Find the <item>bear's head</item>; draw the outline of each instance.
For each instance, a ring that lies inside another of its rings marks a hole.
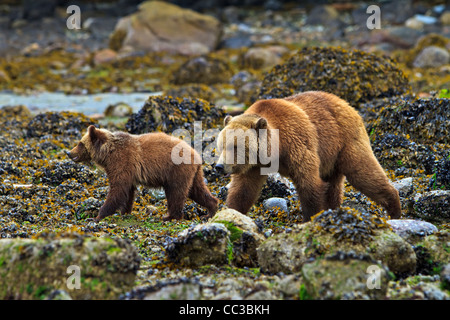
[[[246,114],[233,117],[229,116],[225,117],[224,122],[225,127],[220,133],[217,142],[218,151],[220,155],[216,165],[216,169],[224,173],[231,174],[245,173],[253,167],[261,164],[259,160],[259,155],[263,148],[267,155],[267,134],[264,142],[261,141],[262,132],[268,132],[268,124],[266,119],[258,115]]]
[[[86,133],[79,142],[76,147],[66,153],[74,162],[83,162],[88,163],[92,161],[98,162],[101,157],[102,151],[102,147],[108,140],[111,133],[104,129],[97,129],[94,125],[90,125]]]

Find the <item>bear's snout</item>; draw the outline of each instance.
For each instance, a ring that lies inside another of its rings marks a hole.
[[[72,151],[66,151],[67,156],[72,160],[76,162],[78,159],[79,161],[79,157],[73,154],[72,155]]]

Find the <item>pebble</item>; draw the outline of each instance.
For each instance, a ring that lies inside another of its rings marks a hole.
[[[286,212],[289,213],[288,204],[287,200],[283,198],[273,197],[275,198],[270,198],[264,201],[263,204],[265,210],[281,210]]]

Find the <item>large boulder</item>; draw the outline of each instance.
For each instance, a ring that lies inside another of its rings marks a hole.
[[[198,267],[203,265],[212,264],[220,265],[223,264],[232,264],[239,267],[257,267],[257,249],[264,239],[259,229],[252,219],[233,209],[225,209],[220,211],[206,223],[194,226],[183,231],[167,245],[166,252],[169,258],[172,262],[186,266]]]
[[[172,4],[161,1],[146,1],[141,4],[138,11],[119,20],[110,39],[110,47],[115,50],[126,47],[130,47],[135,50],[142,50],[150,52],[167,52],[177,54],[192,55],[208,53],[215,49],[219,42],[222,32],[222,27],[220,22],[214,17],[198,13],[188,9],[184,9]]]
[[[56,291],[61,290],[66,291],[72,299],[117,299],[119,295],[131,289],[134,284],[137,271],[140,264],[140,257],[136,248],[127,240],[122,239],[92,238],[72,235],[68,238],[52,239],[39,238],[35,239],[0,239],[0,299],[42,299]]]
[[[258,260],[262,271],[273,273],[283,272],[288,273],[293,273],[301,271],[303,265],[311,259],[316,259],[336,254],[336,252],[350,252],[367,255],[374,260],[379,260],[393,272],[397,274],[405,274],[415,272],[416,257],[413,248],[399,236],[392,231],[388,223],[381,218],[366,212],[361,212],[348,208],[341,208],[336,210],[328,210],[314,216],[312,221],[292,228],[292,232],[278,234],[266,240],[258,249]]]

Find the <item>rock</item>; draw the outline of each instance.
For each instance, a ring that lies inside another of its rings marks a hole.
[[[161,131],[171,133],[175,130],[181,128],[186,129],[193,133],[194,129],[194,121],[201,121],[203,130],[216,127],[222,125],[224,113],[221,109],[204,100],[188,98],[177,98],[161,96],[152,96],[146,101],[144,105],[137,113],[133,113],[125,125],[128,132],[134,134],[139,134],[156,131]]]
[[[325,26],[334,25],[338,26],[342,24],[339,13],[333,6],[329,5],[320,5],[316,6],[308,13],[307,18],[305,23],[308,25],[323,25]]]
[[[401,220],[388,220],[387,222],[391,225],[394,232],[409,243],[413,244],[421,240],[426,236],[434,233],[438,231],[437,227],[430,223],[424,221],[408,219],[403,219]]]
[[[449,63],[450,59],[450,54],[446,49],[435,46],[430,46],[425,48],[418,54],[413,63],[413,66],[417,68],[433,68],[440,67],[444,65]]]
[[[437,189],[437,188],[449,190],[450,188],[450,153],[448,153],[444,158],[436,162],[433,170],[434,172],[429,184],[432,189]]]
[[[104,112],[105,116],[108,117],[129,117],[133,112],[133,111],[132,107],[125,103],[118,103],[113,105],[109,105]]]
[[[397,0],[399,1],[394,1],[383,4],[381,8],[382,16],[383,21],[394,24],[401,24],[405,22],[408,18],[414,15],[414,7],[411,0]]]
[[[398,190],[399,194],[400,197],[405,198],[409,197],[413,192],[413,178],[409,177],[410,178],[404,178],[400,180],[393,182],[393,186]]]
[[[372,30],[369,36],[365,36],[361,43],[379,44],[386,43],[390,44],[393,48],[406,49],[413,47],[420,37],[423,36],[423,31],[412,28],[405,26],[398,26],[394,27],[377,30]]]
[[[82,164],[73,162],[72,160],[67,160],[61,161],[55,160],[51,160],[44,166],[38,168],[34,174],[33,179],[34,183],[40,183],[52,186],[57,186],[67,180],[74,179],[80,183],[92,183],[96,176],[88,167]]]
[[[84,114],[71,112],[46,112],[37,115],[27,124],[27,137],[41,137],[49,134],[56,135],[64,135],[73,136],[76,138],[80,139],[88,126],[92,124],[97,124],[96,120],[86,117]]]
[[[450,143],[449,135],[447,134],[450,130],[450,122],[441,120],[446,119],[450,111],[450,104],[447,99],[437,99],[439,98],[422,99],[395,98],[387,102],[383,103],[382,109],[377,111],[377,117],[368,128],[369,133],[376,136],[378,141],[379,140],[387,136],[391,141],[409,150],[408,140],[412,140],[416,143],[422,143],[426,145],[436,143]],[[418,145],[415,146],[411,145],[411,148],[415,148],[416,152],[420,151]],[[435,166],[433,162],[431,169]],[[379,143],[375,141],[375,146]],[[389,148],[395,147],[395,144]],[[407,165],[406,161],[402,162]],[[418,158],[418,155],[414,157]]]
[[[196,280],[192,280],[188,278],[183,277],[179,279],[170,279],[159,281],[156,285],[136,287],[124,294],[121,298],[127,300],[198,300],[202,299],[202,286]]]
[[[146,1],[139,5],[139,11],[119,20],[111,37],[114,41],[110,42],[110,47],[114,49],[122,47],[131,47],[137,51],[142,50],[152,52],[166,52],[176,54],[192,55],[203,54],[213,51],[217,46],[220,40],[222,29],[221,23],[214,17],[198,13],[188,9],[184,9],[172,4],[161,1]]]
[[[270,47],[257,47],[248,49],[243,55],[240,59],[241,68],[251,68],[256,70],[260,69],[264,70],[272,67],[277,64],[281,63],[282,59],[281,56],[288,51],[286,48],[279,46],[274,46]]]
[[[224,225],[220,223],[210,223],[197,225],[183,231],[166,246],[166,253],[169,259],[174,262],[186,266],[197,267],[209,264],[219,265],[228,263],[228,257],[227,252],[230,233]]]
[[[347,208],[341,208],[337,210],[328,210],[315,216],[313,221],[294,227],[290,233],[283,233],[274,235],[261,244],[258,250],[258,261],[263,272],[278,273],[278,272],[291,273],[299,272],[304,264],[310,259],[331,255],[339,251],[346,252],[351,251],[357,254],[368,254],[373,260],[379,260],[394,273],[402,274],[414,272],[416,263],[414,250],[406,241],[391,231],[389,225],[380,218],[369,213],[363,213]]]
[[[266,239],[253,220],[249,217],[233,209],[224,209],[215,214],[208,223],[221,223],[226,226],[230,233],[230,240],[232,247],[232,258],[230,262],[239,267],[257,267],[257,249],[261,243]]]
[[[258,203],[262,202],[267,199],[275,197],[282,198],[286,198],[296,193],[295,187],[294,187],[292,182],[288,179],[282,176],[278,173],[274,174],[269,174],[267,179],[262,189],[259,197],[257,201]]]
[[[418,194],[414,199],[414,204],[413,206],[414,210],[413,214],[419,218],[431,222],[439,222],[443,223],[447,222],[450,218],[450,190],[432,190],[434,191],[429,191],[422,194]]]
[[[420,20],[414,17],[411,17],[405,21],[405,26],[412,29],[419,30],[423,30],[425,23]]]
[[[288,275],[280,280],[276,285],[278,289],[283,295],[284,298],[297,298],[301,287],[301,281],[299,278],[298,274],[291,274],[293,275]]]
[[[432,272],[434,272],[435,268],[450,263],[450,255],[448,251],[450,247],[450,231],[444,229],[425,237],[422,241],[418,242],[415,247],[425,251],[426,255],[422,258],[426,259],[426,263],[431,265],[433,268]]]
[[[223,59],[212,55],[203,55],[188,60],[172,72],[172,73],[169,77],[169,82],[176,85],[180,85],[192,83],[200,83],[209,85],[219,83],[227,83],[232,78],[233,72],[231,65]]]
[[[0,293],[1,299],[36,299],[43,298],[55,290],[66,290],[72,299],[117,299],[121,293],[131,289],[134,284],[136,273],[140,264],[140,257],[138,251],[127,239],[92,238],[77,236],[78,237],[55,239],[0,239],[0,258],[3,275],[0,279]],[[76,278],[78,271],[80,278]],[[79,289],[74,289],[79,285]]]
[[[357,50],[346,50],[339,48],[328,47],[326,48],[308,47],[300,50],[284,63],[276,66],[265,75],[260,91],[260,99],[281,98],[309,90],[321,90],[334,93],[341,98],[346,100],[354,107],[358,108],[359,104],[377,97],[392,96],[403,94],[411,90],[408,79],[392,60]],[[382,79],[377,76],[380,72],[386,75]],[[344,86],[342,79],[346,79]]]
[[[216,91],[210,87],[204,84],[186,84],[188,85],[173,86],[164,92],[164,95],[174,97],[180,97],[178,98],[189,97],[195,99],[202,99],[210,102],[214,101],[216,95]]]
[[[450,11],[446,11],[441,15],[439,20],[441,24],[445,26],[449,26],[450,24]]]
[[[346,253],[337,253],[336,255],[314,261],[304,265],[301,272],[304,281],[306,293],[310,299],[358,300],[383,299],[386,295],[390,278],[384,267],[366,255],[358,255]]]
[[[416,275],[407,278],[401,281],[392,283],[390,287],[386,298],[390,300],[449,300],[449,295],[442,288],[442,283],[438,282],[439,278],[438,276]]]
[[[272,211],[275,210],[275,211],[279,210],[289,213],[288,204],[287,200],[283,198],[273,197],[275,198],[271,198],[267,199],[263,202],[264,208],[266,210]]]
[[[95,66],[97,66],[106,63],[112,62],[116,60],[117,60],[117,54],[114,50],[108,49],[102,49],[100,50],[99,50],[94,53],[93,62]]]

